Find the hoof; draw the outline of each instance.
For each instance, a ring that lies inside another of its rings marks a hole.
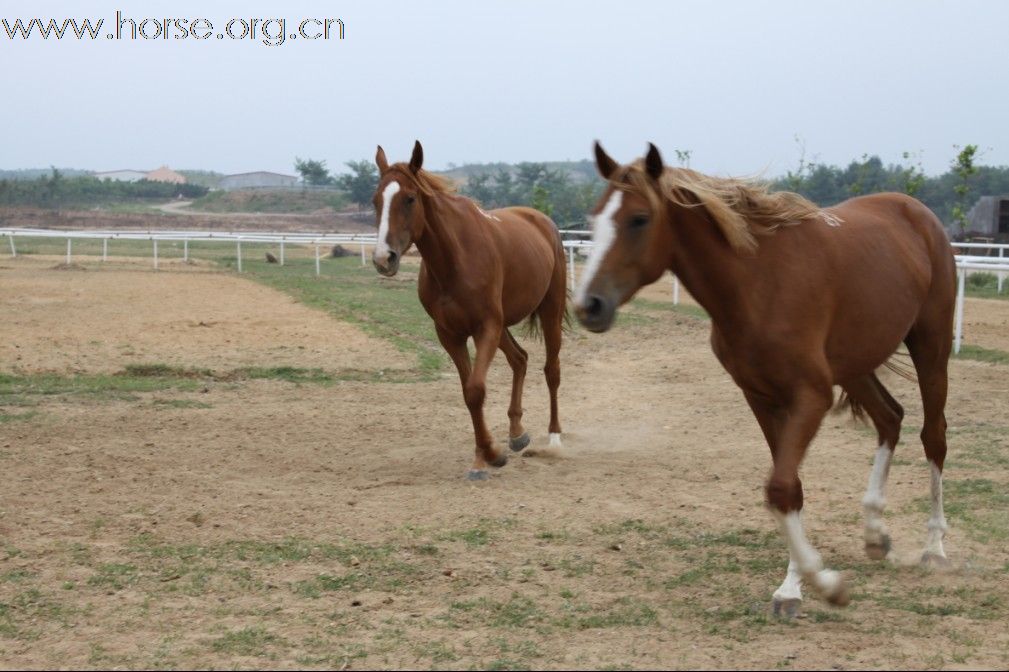
[[[846,586],[842,581],[831,595],[824,595],[827,602],[834,606],[841,607],[847,606],[850,602],[850,597]]]
[[[520,452],[528,446],[530,442],[529,434],[524,432],[521,436],[513,438],[509,436],[508,443],[510,449],[515,452]]]
[[[490,465],[496,468],[500,468],[505,466],[508,461],[508,457],[507,453],[501,452],[497,458],[490,462]]]
[[[921,560],[921,565],[926,567],[941,568],[949,567],[950,562],[946,556],[937,554],[929,551],[923,553]]]
[[[489,479],[488,471],[481,469],[471,469],[467,472],[466,479],[470,481],[484,481]]]
[[[879,543],[865,543],[865,549],[866,555],[873,560],[884,560],[890,552],[892,548],[892,543],[889,535],[883,535]]]
[[[784,599],[774,598],[772,602],[772,612],[775,617],[786,619],[792,619],[797,618],[803,600],[795,598]]]

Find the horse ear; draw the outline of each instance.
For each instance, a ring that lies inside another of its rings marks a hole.
[[[619,166],[605,151],[597,139],[594,146],[597,170],[604,179],[609,180]]]
[[[421,169],[423,162],[423,149],[421,144],[418,139],[415,144],[409,166],[410,170],[414,173],[416,173]]]
[[[658,149],[654,144],[649,143],[649,149],[645,159],[645,166],[647,174],[655,180],[657,180],[662,176],[664,169],[663,161]]]
[[[377,167],[379,168],[380,174],[384,174],[388,169],[389,167],[385,153],[382,147],[378,145],[375,160]]]

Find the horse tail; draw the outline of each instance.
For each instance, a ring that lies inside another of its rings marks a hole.
[[[524,326],[523,333],[525,337],[535,340],[540,341],[542,340],[542,330],[539,317],[537,312],[533,312],[529,316]]]
[[[901,359],[908,360],[910,357],[909,353],[897,351],[883,364],[884,367],[901,377],[914,383],[918,383],[916,372],[912,365],[899,361]]]
[[[862,422],[866,422],[865,411],[863,406],[842,389],[842,390],[833,410],[834,414],[839,414],[848,409],[851,413],[853,418]]]

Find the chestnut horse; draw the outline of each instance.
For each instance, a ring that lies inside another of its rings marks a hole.
[[[840,573],[824,568],[820,556],[804,535],[801,517],[803,493],[798,471],[805,452],[833,402],[833,385],[842,387],[842,398],[856,415],[868,414],[880,438],[865,497],[865,552],[875,560],[889,555],[891,543],[882,520],[885,486],[904,411],[874,374],[905,343],[917,372],[925,417],[921,437],[931,473],[931,512],[923,561],[945,563],[941,472],[946,451],[947,364],[951,348],[955,271],[953,252],[939,219],[915,198],[893,193],[862,196],[823,210],[795,193],[772,193],[752,182],[711,177],[686,169],[666,168],[654,144],[644,159],[621,167],[596,143],[596,166],[609,185],[594,213],[594,246],[575,299],[578,319],[591,331],[604,332],[611,327],[617,307],[630,299],[638,289],[671,270],[712,318],[711,343],[716,357],[740,387],[770,447],[773,467],[765,488],[767,500],[790,550],[787,576],[772,600],[776,614],[794,615],[800,604],[803,579],[833,604],[845,605],[849,598]]]
[[[522,425],[522,395],[528,356],[507,328],[527,319],[541,330],[546,349],[545,375],[550,397],[550,446],[561,446],[557,399],[560,376],[559,354],[566,311],[566,263],[560,235],[551,219],[532,208],[514,207],[485,212],[472,200],[453,194],[447,181],[422,169],[423,149],[416,141],[410,163],[388,164],[383,148],[378,147],[376,161],[381,177],[373,199],[380,233],[372,259],[379,273],[388,277],[395,275],[402,257],[414,243],[422,256],[417,290],[422,305],[434,321],[437,336],[458,370],[466,405],[471,413],[476,443],[475,460],[466,478],[485,481],[488,466],[501,467],[507,463],[507,453],[495,449],[483,415],[486,374],[496,350],[500,347],[514,373],[509,413],[509,447],[517,453],[531,442]],[[471,362],[467,342],[471,336],[475,343],[475,361]]]

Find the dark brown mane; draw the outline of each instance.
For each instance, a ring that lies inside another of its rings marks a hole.
[[[618,188],[639,193],[649,201],[654,211],[659,212],[662,197],[681,207],[705,207],[734,250],[751,252],[757,248],[756,235],[768,235],[783,226],[789,226],[819,216],[829,223],[835,223],[832,217],[806,198],[791,192],[771,192],[767,185],[753,180],[708,176],[686,168],[666,168],[659,182],[660,190],[656,190],[653,181],[648,177],[643,161],[637,161],[620,172],[612,182]]]
[[[394,171],[413,182],[420,192],[428,196],[432,196],[437,193],[446,194],[450,194],[455,193],[456,189],[455,184],[450,179],[434,174],[422,169],[416,172],[412,171],[407,163],[402,162],[391,165],[389,171]]]

